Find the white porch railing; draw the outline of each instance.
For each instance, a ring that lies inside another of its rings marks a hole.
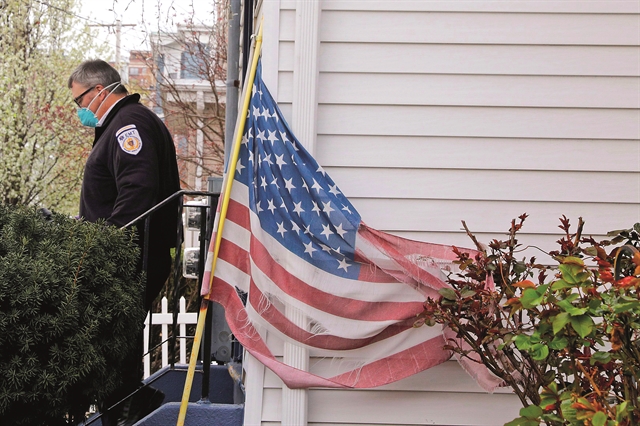
[[[161,325],[161,341],[164,341],[161,346],[161,363],[162,367],[168,365],[169,351],[169,326],[173,324],[173,314],[168,312],[168,302],[166,297],[163,297],[161,303],[161,313],[152,313],[152,325]],[[187,330],[187,324],[197,324],[197,312],[186,312],[186,300],[182,296],[179,301],[179,311],[177,319],[178,331],[178,337],[177,342],[179,349],[179,358],[178,362],[185,365],[187,362],[186,356],[187,344],[186,334]],[[147,315],[145,322],[143,346],[143,355],[149,351],[149,315]],[[151,376],[151,368],[150,355],[148,354],[143,357],[144,378]]]

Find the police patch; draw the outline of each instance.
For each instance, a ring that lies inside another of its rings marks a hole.
[[[135,125],[130,125],[120,128],[116,133],[116,138],[122,150],[127,153],[133,155],[137,155],[140,151],[142,147],[142,141],[140,136]]]

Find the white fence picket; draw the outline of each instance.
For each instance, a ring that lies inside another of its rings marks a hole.
[[[179,361],[182,364],[186,364],[186,347],[187,341],[186,336],[187,324],[197,324],[197,312],[186,312],[186,300],[182,296],[179,301],[179,311],[177,321],[179,328],[179,337],[178,342],[180,354]],[[161,338],[163,341],[169,338],[169,325],[173,323],[173,314],[168,311],[168,302],[166,297],[163,297],[161,303],[161,313],[152,313],[151,318],[152,325],[161,325]],[[146,315],[143,342],[143,355],[149,351],[149,315]],[[161,359],[162,367],[168,365],[169,347],[169,343],[167,341],[161,344],[162,355]],[[144,378],[151,376],[151,366],[150,355],[148,354],[143,356]]]

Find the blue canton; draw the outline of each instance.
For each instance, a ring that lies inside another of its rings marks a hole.
[[[235,175],[235,179],[245,184],[249,189],[249,207],[259,218],[262,229],[296,255],[327,272],[340,276],[357,279],[360,265],[354,261],[356,235],[361,219],[358,213],[332,180],[294,136],[261,78],[261,68],[259,64],[255,80]]]

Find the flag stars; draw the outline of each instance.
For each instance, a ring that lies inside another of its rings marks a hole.
[[[276,208],[274,204],[273,200],[269,200],[267,209],[273,214],[276,209]]]
[[[284,154],[280,155],[276,155],[276,163],[282,170],[282,166],[287,164],[285,160],[284,159]]]
[[[352,213],[349,208],[348,206],[343,206],[341,210],[345,211],[350,214],[352,214]]]
[[[292,231],[299,235],[299,231],[301,230],[296,222],[292,220],[291,222],[292,226]]]
[[[334,184],[333,186],[331,185],[329,185],[330,190],[328,191],[336,196],[342,193],[337,189],[337,185]]]
[[[264,176],[260,176],[261,180],[260,186],[265,190],[267,186],[266,177]]]
[[[268,154],[264,156],[262,161],[267,163],[269,166],[273,165],[273,161],[271,159],[271,154]]]
[[[302,212],[303,213],[306,211],[302,208],[301,203],[302,205],[302,201],[301,201],[297,203],[294,203],[294,207],[293,212],[297,213],[299,216]]]
[[[281,140],[285,143],[290,142],[288,138],[286,133],[280,131],[279,134],[280,132]]]
[[[257,134],[256,139],[260,140],[262,142],[266,141],[265,132],[264,130],[259,130],[258,135]]]
[[[332,250],[330,247],[324,244],[320,244],[321,249],[326,252],[330,254]]]
[[[282,223],[277,223],[278,227],[277,233],[280,233],[282,238],[284,238],[284,235],[287,231],[284,226],[284,225],[283,221]]]
[[[273,146],[274,142],[275,142],[279,140],[276,135],[276,131],[274,131],[268,130],[269,134],[267,140],[271,142]]]
[[[320,234],[323,235],[329,240],[329,237],[334,234],[331,230],[329,225],[322,224],[323,230]]]
[[[289,178],[291,179],[285,179],[285,187],[290,193],[291,191],[292,190],[297,188],[292,184],[293,178]]]
[[[252,98],[257,92],[259,95],[261,99],[262,97],[262,91],[257,89],[257,86],[254,84],[252,88]]]
[[[274,175],[274,178],[272,182],[270,184],[275,186],[277,189],[281,189],[280,188],[277,182],[277,179]]]
[[[305,250],[304,253],[308,253],[311,258],[313,253],[313,252],[317,251],[314,247],[313,249],[313,244],[310,240],[308,244],[302,244],[305,246]]]
[[[337,269],[342,269],[346,272],[348,272],[347,269],[351,266],[348,262],[347,264],[346,258],[344,258],[340,260]]]
[[[312,211],[317,213],[319,216],[321,211],[320,209],[315,201],[312,201],[313,206]]]
[[[256,210],[258,214],[263,211],[264,211],[261,206],[261,201],[260,201],[256,203]]]
[[[238,174],[242,174],[242,170],[247,167],[245,167],[240,160],[238,160],[236,166],[236,171]]]
[[[344,235],[348,233],[348,231],[344,230],[343,227],[342,223],[335,227],[336,231],[340,236],[342,238],[344,238]]]
[[[326,176],[326,173],[324,169],[320,166],[319,166],[317,170],[316,171],[316,172],[321,173],[322,173],[323,176]]]
[[[335,211],[331,206],[331,205],[330,201],[325,203],[323,202],[322,201],[323,206],[323,210],[321,210],[325,213],[327,213],[327,216],[330,216],[330,213],[334,211]]]
[[[319,195],[319,193],[322,188],[318,182],[314,179],[313,178],[313,182],[312,189],[315,189]]]

